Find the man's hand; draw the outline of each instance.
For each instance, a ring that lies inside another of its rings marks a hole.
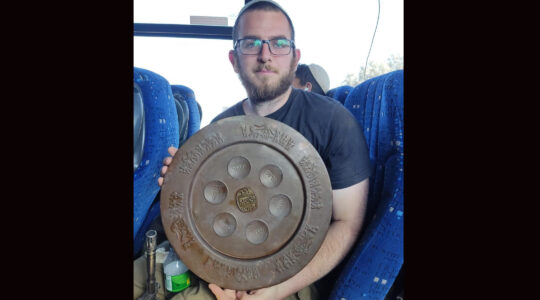
[[[272,287],[262,288],[257,290],[247,291],[238,291],[236,295],[238,299],[243,300],[278,300],[280,299],[278,295],[278,290],[277,286],[270,286]]]
[[[235,300],[237,299],[236,295],[238,293],[234,290],[226,289],[224,290],[216,285],[217,284],[209,283],[209,288],[215,296],[216,296],[217,300]]]
[[[170,157],[166,157],[163,161],[164,166],[162,167],[161,171],[161,175],[158,179],[158,185],[161,187],[163,183],[164,177],[163,177],[167,171],[168,167],[172,161],[172,157],[174,156],[178,149],[179,148],[172,147],[172,146],[168,148],[168,151],[171,156]]]

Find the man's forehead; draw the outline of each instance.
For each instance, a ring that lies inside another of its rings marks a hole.
[[[291,38],[291,28],[285,15],[281,11],[267,10],[254,10],[244,13],[240,18],[238,27],[239,36],[243,38],[247,36],[260,38],[264,36],[265,38],[270,37],[278,38],[277,37]]]

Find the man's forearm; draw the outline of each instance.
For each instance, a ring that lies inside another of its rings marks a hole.
[[[310,262],[298,273],[294,276],[276,286],[279,292],[279,299],[283,299],[309,285],[321,278],[333,269],[345,256],[351,248],[355,241],[359,230],[358,225],[343,221],[335,221],[330,224],[328,232],[319,250]]]

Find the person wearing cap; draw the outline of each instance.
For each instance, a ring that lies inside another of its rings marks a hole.
[[[295,129],[309,140],[324,161],[330,177],[333,198],[332,211],[332,220],[325,238],[320,248],[311,261],[299,272],[290,278],[276,285],[252,291],[238,291],[223,289],[212,283],[207,286],[203,284],[188,288],[172,299],[220,299],[224,300],[243,299],[247,300],[254,299],[322,299],[314,283],[333,270],[344,258],[356,241],[363,223],[367,202],[370,171],[368,152],[362,130],[353,115],[339,103],[328,101],[328,97],[291,87],[301,53],[296,47],[294,29],[291,19],[280,5],[270,0],[254,0],[245,5],[239,13],[233,28],[233,50],[229,50],[229,59],[247,92],[247,98],[239,102],[216,117],[212,122],[229,117],[241,115],[259,115],[279,121]],[[161,176],[165,174],[173,158],[166,157],[161,172]],[[178,149],[171,147],[168,150],[172,157]],[[321,83],[323,91],[328,88],[327,84]],[[163,177],[158,177],[158,184],[162,185]]]
[[[325,70],[320,66],[316,64],[299,64],[296,71],[296,76],[292,84],[294,88],[303,89],[301,90],[309,91],[323,95],[325,95],[329,89],[330,83],[329,77]]]

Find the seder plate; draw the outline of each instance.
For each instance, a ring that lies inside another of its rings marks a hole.
[[[175,155],[164,177],[160,201],[162,220],[168,240],[186,266],[200,278],[224,288],[239,290],[250,290],[274,285],[284,281],[300,271],[313,257],[324,240],[331,219],[332,209],[332,192],[328,173],[322,160],[314,147],[297,131],[285,124],[271,119],[257,116],[238,116],[224,119],[204,127],[186,141]]]

